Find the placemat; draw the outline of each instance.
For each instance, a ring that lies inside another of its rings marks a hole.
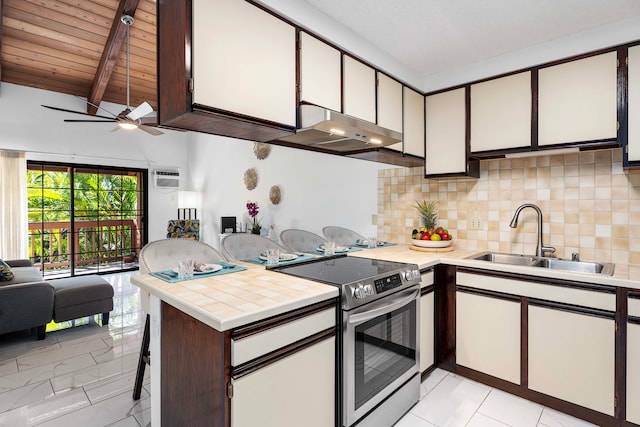
[[[150,272],[149,274],[162,280],[169,283],[173,283],[202,278],[232,273],[242,271],[248,268],[236,265],[223,262],[219,262],[214,264],[223,265],[223,268],[217,271],[213,272],[196,275],[191,279],[179,279],[177,273],[172,270],[166,270],[155,272]]]
[[[314,259],[317,257],[310,255],[298,255],[295,259],[289,260],[280,260],[278,264],[279,265],[281,265],[310,259]],[[256,264],[262,265],[266,265],[266,260],[264,260],[259,257],[255,257],[248,259],[242,261],[244,261]]]

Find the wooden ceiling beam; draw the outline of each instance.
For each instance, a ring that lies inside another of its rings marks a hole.
[[[3,4],[3,0],[0,0],[0,52],[2,52],[2,30]],[[2,80],[2,66],[0,63],[0,83]]]
[[[89,103],[99,105],[102,100],[107,86],[114,69],[116,63],[126,35],[126,25],[119,21],[123,15],[129,15],[133,17],[138,6],[139,0],[120,0],[118,8],[115,15],[108,38],[89,93],[87,98]],[[97,108],[87,103],[87,112],[90,114],[96,114]]]

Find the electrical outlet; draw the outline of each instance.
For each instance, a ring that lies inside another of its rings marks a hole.
[[[476,217],[473,217],[472,219],[471,217],[469,229],[472,230],[479,230],[483,227],[482,226],[480,218]]]

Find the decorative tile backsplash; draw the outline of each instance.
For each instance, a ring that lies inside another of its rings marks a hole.
[[[419,227],[418,213],[414,207],[416,200],[438,200],[439,224],[451,231],[457,248],[515,253],[535,254],[537,239],[537,215],[533,209],[523,209],[516,229],[509,228],[509,224],[517,207],[524,203],[535,203],[543,211],[543,245],[556,247],[555,257],[569,258],[577,252],[581,259],[616,263],[616,277],[640,280],[640,170],[622,168],[622,149],[608,149],[537,157],[485,160],[480,162],[480,178],[424,179],[424,167],[379,170],[378,179],[378,238],[395,242],[410,243],[411,229]],[[480,226],[472,230],[472,220],[478,218]]]

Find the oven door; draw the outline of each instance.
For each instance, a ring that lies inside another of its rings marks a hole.
[[[350,426],[385,399],[407,381],[419,372],[419,347],[418,343],[419,329],[419,285],[394,294],[344,313],[343,322],[344,357],[343,362],[344,375],[343,380],[343,420],[346,426]]]

